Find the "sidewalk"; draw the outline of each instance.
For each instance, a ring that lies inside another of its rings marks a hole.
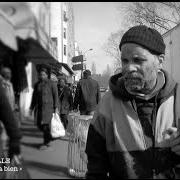
[[[33,180],[34,179],[75,179],[68,174],[67,163],[68,141],[66,140],[61,140],[59,139],[52,142],[52,146],[53,150],[49,151],[45,151],[39,150],[40,145],[41,145],[43,140],[42,138],[42,134],[37,128],[34,124],[33,120],[31,119],[22,122],[22,128],[23,137],[21,143],[22,141],[22,154],[24,158],[29,172]]]

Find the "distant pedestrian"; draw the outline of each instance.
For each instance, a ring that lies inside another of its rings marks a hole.
[[[5,94],[7,98],[13,113],[14,117],[14,119],[17,125],[20,127],[20,119],[16,116],[14,115],[16,115],[15,110],[15,97],[14,93],[13,84],[12,85],[11,80],[12,76],[11,69],[8,67],[3,66],[1,69],[1,84],[4,90]],[[3,143],[3,147],[6,148],[7,146],[8,141],[8,137],[4,127],[3,123],[1,123],[1,138]]]
[[[9,102],[8,101],[4,88],[3,89],[2,84],[0,80],[0,123],[1,121],[6,130],[7,134],[9,138],[8,149],[8,157],[11,158],[14,156],[12,155],[20,155],[21,151],[20,144],[20,140],[22,136],[20,129],[19,129],[17,124],[14,118],[13,112]],[[3,146],[1,138],[0,141],[0,158],[3,158]],[[0,127],[0,135],[2,130]],[[0,173],[0,178],[1,176],[1,171]],[[0,165],[1,167],[1,163]]]
[[[66,79],[64,78],[60,78],[59,81],[58,86],[58,90],[59,100],[60,108],[59,110],[61,119],[65,129],[67,128],[68,123],[68,119],[67,117],[70,111],[72,110],[73,106],[73,98],[71,89],[66,85]]]
[[[74,101],[73,109],[75,110],[79,109],[78,108],[79,105],[80,114],[83,115],[93,115],[94,112],[98,103],[99,103],[101,97],[100,94],[100,89],[99,85],[97,81],[91,78],[91,71],[89,70],[85,70],[83,73],[83,79],[82,79],[78,82],[76,91]]]
[[[58,113],[58,93],[56,84],[49,79],[48,78],[48,70],[45,68],[41,68],[39,72],[39,81],[35,84],[33,94],[32,100],[30,108],[31,112],[34,110],[34,112],[37,123],[38,128],[42,131],[43,131],[44,137],[44,142],[42,147],[41,148],[42,150],[47,148],[50,147],[50,143],[52,139],[50,132],[50,123],[52,118],[52,114],[55,112]]]
[[[1,78],[2,82],[2,85],[5,90],[5,92],[11,107],[14,112],[15,106],[15,98],[13,86],[11,82],[12,72],[11,74],[11,69],[7,67],[2,67],[1,72],[2,80]]]

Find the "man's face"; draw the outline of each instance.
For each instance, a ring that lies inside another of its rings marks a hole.
[[[159,62],[158,56],[152,54],[146,49],[136,44],[132,43],[127,43],[122,46],[121,52],[122,68],[122,72],[125,84],[125,88],[130,92],[139,92],[147,94],[148,93],[152,90],[155,85],[157,77],[158,69],[160,69],[161,65],[160,60]]]
[[[7,80],[11,80],[11,70],[8,68],[3,68],[2,72],[2,76]]]
[[[39,75],[39,79],[43,81],[44,80],[48,79],[48,76],[46,72],[42,71],[41,71]]]
[[[59,83],[60,87],[64,87],[65,85],[65,80],[64,79],[60,79]]]

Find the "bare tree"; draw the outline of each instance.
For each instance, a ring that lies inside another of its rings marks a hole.
[[[111,57],[116,61],[114,61],[114,65],[117,69],[117,67],[121,67],[121,53],[119,49],[119,47],[120,41],[124,32],[125,31],[120,30],[118,31],[110,34],[110,35],[107,40],[107,41],[103,46],[103,48],[107,55]]]
[[[124,11],[125,15],[124,20],[130,25],[144,24],[154,28],[163,33],[167,31],[179,23],[180,17],[180,3],[178,2],[129,2],[131,3],[126,3],[120,6],[119,5],[119,10]]]

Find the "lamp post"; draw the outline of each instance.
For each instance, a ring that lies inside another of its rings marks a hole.
[[[84,55],[88,52],[94,50],[91,48],[87,50],[82,54],[83,56],[83,61],[81,62],[82,66],[81,74],[81,78],[82,80],[83,68],[83,63],[85,60],[84,59]],[[85,68],[86,70],[86,67]]]

